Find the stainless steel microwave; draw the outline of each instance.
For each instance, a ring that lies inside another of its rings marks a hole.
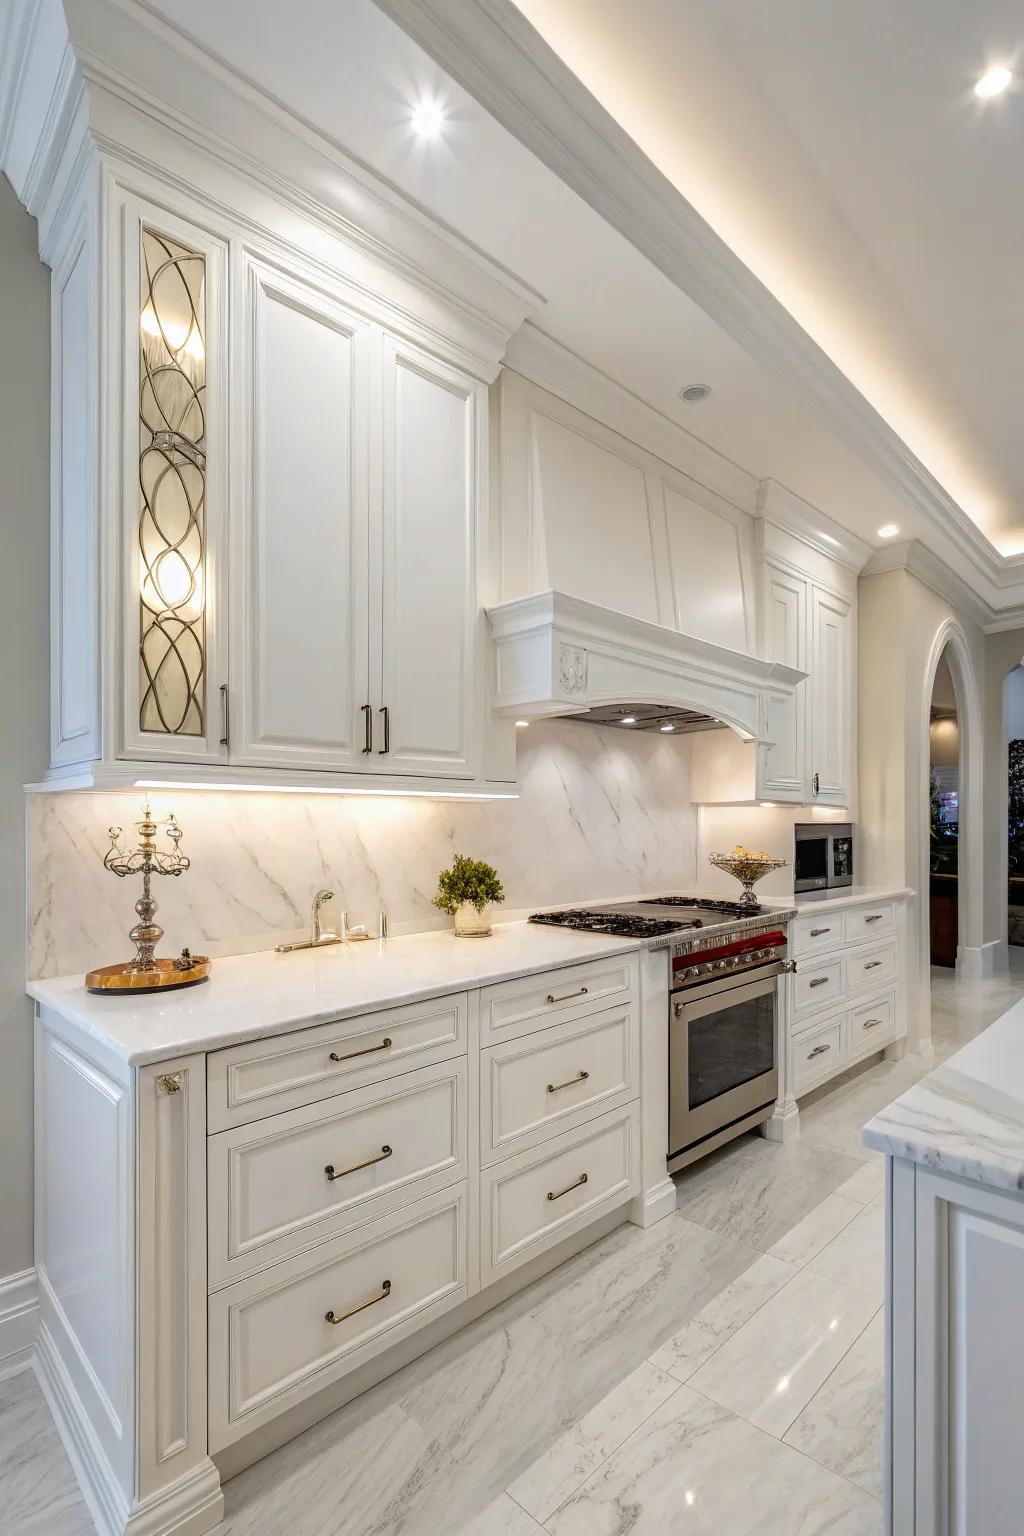
[[[853,850],[853,826],[849,823],[828,823],[795,824],[794,889],[796,893],[850,886],[853,882],[854,857]]]

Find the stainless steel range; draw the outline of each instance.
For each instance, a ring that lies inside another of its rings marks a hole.
[[[588,931],[647,939],[669,949],[671,966],[668,1071],[669,1107],[668,1169],[674,1172],[771,1116],[777,1099],[779,1038],[778,977],[787,968],[785,919],[791,914],[739,907],[738,903],[680,896],[535,915],[530,921]]]

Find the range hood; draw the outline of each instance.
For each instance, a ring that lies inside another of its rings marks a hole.
[[[684,717],[700,717],[701,729],[722,722],[750,741],[771,744],[771,723],[807,674],[791,667],[755,657],[553,590],[495,605],[487,610],[496,648],[496,707],[502,715],[530,718],[604,715],[607,724],[608,707],[626,717],[643,706],[661,706]]]

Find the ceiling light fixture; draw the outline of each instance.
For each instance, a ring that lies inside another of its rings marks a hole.
[[[411,118],[411,125],[414,131],[419,137],[427,139],[436,137],[440,132],[445,120],[444,111],[436,101],[423,99],[414,108]]]
[[[900,531],[899,525],[891,523],[880,526],[877,530],[877,537],[884,539],[891,539],[896,537]]]
[[[526,720],[515,720],[515,728],[520,729],[526,728],[529,726],[530,722]]]
[[[636,717],[630,716],[626,716],[621,719],[620,723],[623,725],[632,725],[636,723]]]
[[[663,732],[673,732],[675,729],[675,725],[671,723],[666,723],[668,724],[664,724],[659,728]]]
[[[702,403],[710,397],[712,390],[710,386],[703,384],[696,384],[683,388],[680,392],[680,398],[686,403],[691,404]]]
[[[988,69],[975,84],[974,93],[977,98],[984,100],[990,99],[1000,95],[1006,90],[1013,78],[1013,72],[1004,65],[997,65]]]

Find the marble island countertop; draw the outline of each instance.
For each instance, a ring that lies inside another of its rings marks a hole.
[[[862,1136],[866,1145],[884,1153],[995,1188],[1016,1191],[1024,1190],[1024,999],[867,1123]]]
[[[815,892],[804,892],[791,896],[766,896],[761,899],[765,906],[795,909],[797,916],[808,912],[831,912],[855,905],[907,899],[914,895],[914,891],[907,887],[867,886],[854,885]]]
[[[88,993],[80,975],[29,982],[28,991],[39,1004],[53,1008],[135,1067],[191,1052],[201,1052],[387,1007],[495,983],[521,975],[644,948],[642,941],[514,922],[496,925],[490,939],[457,939],[447,930],[281,954],[272,951],[215,959],[209,979],[194,987],[146,997]]]

